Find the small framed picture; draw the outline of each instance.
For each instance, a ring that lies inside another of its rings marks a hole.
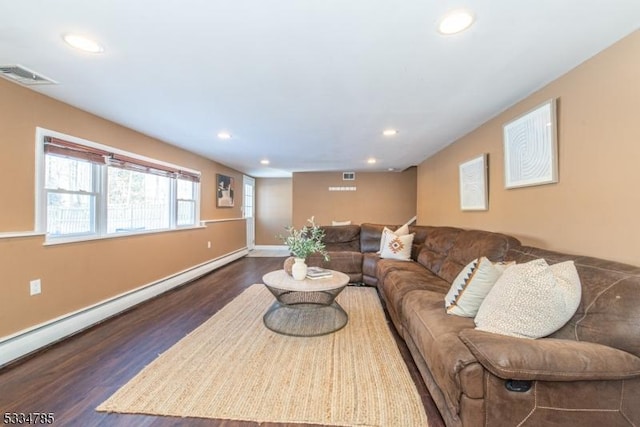
[[[551,99],[503,126],[504,138],[505,188],[509,189],[514,188],[554,183],[558,181],[558,170],[556,124],[556,104],[555,99]]]
[[[486,153],[463,163],[459,164],[460,205],[462,211],[480,211],[488,209],[488,199],[487,195],[488,191],[487,178],[487,155]]]
[[[234,197],[235,190],[234,185],[234,178],[232,177],[220,174],[216,174],[217,185],[217,189],[216,206],[220,208],[229,208],[234,207],[235,200]]]

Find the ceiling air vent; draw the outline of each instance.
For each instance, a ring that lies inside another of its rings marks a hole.
[[[25,85],[34,85],[57,84],[57,82],[20,65],[2,65],[0,68],[0,76],[1,76],[11,81]]]

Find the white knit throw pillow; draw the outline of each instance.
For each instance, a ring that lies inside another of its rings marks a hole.
[[[581,298],[581,283],[573,261],[563,262],[549,266],[544,259],[538,259],[522,264],[517,264],[507,269],[497,281],[481,305],[475,319],[476,329],[512,336],[526,338],[539,338],[549,335],[564,326],[576,312]]]

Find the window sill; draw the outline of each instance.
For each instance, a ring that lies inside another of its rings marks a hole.
[[[213,223],[226,222],[237,221],[241,221],[246,219],[248,218],[240,217],[237,217],[233,218],[227,218],[217,219],[201,220],[201,224]]]
[[[33,237],[36,236],[45,236],[45,232],[29,231],[26,231],[22,232],[4,232],[0,233],[0,239],[11,238]]]
[[[97,236],[97,235],[78,236],[53,238],[45,238],[44,246],[48,246],[64,244],[98,240],[111,239],[123,237],[127,237],[147,235],[153,234],[201,229],[208,228],[203,225],[197,225],[195,226],[181,227],[173,229],[151,230],[146,231],[124,232],[113,234]]]

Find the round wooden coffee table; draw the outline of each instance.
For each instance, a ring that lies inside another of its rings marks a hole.
[[[332,276],[328,278],[296,280],[283,270],[279,270],[268,273],[263,276],[263,282],[276,299],[274,303],[263,316],[264,325],[271,330],[278,333],[293,336],[302,336],[306,337],[323,335],[334,332],[344,327],[348,321],[348,315],[335,299],[349,282],[349,275],[336,271],[332,271]]]

